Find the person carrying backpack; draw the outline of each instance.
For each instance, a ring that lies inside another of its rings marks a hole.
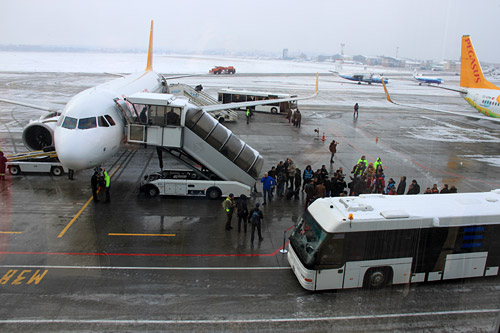
[[[241,223],[243,220],[244,231],[246,234],[247,230],[247,222],[249,213],[248,210],[247,203],[247,199],[246,195],[242,194],[241,193],[239,201],[236,206],[237,210],[238,222],[238,234],[241,230]]]
[[[249,221],[252,225],[252,229],[251,242],[252,246],[253,244],[255,232],[255,229],[257,229],[259,238],[259,241],[262,242],[263,238],[261,234],[261,221],[264,217],[262,212],[259,208],[260,204],[256,203],[254,208],[249,212]]]

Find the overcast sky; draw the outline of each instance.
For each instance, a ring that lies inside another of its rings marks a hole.
[[[155,20],[154,41],[155,48],[174,51],[195,51],[222,49],[232,52],[268,51],[278,53],[287,47],[292,55],[299,52],[330,55],[340,52],[340,43],[345,43],[345,54],[353,54],[395,56],[399,46],[399,57],[441,60],[459,58],[462,34],[470,34],[480,60],[489,62],[500,63],[500,44],[496,38],[500,28],[500,0],[483,0],[475,2],[468,0],[349,0],[343,1],[323,0],[255,0],[251,1],[233,0],[161,0],[157,1],[101,0],[1,0],[0,21],[0,45],[39,45],[62,46],[147,48],[150,20]]]

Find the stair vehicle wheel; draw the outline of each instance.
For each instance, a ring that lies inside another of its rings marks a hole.
[[[52,167],[51,171],[52,175],[57,176],[61,176],[64,172],[63,168],[59,166],[55,166],[53,167]]]
[[[158,196],[159,192],[158,188],[156,186],[150,185],[148,186],[146,186],[144,190],[147,197],[152,198]]]
[[[13,165],[11,166],[9,166],[9,173],[12,175],[19,175],[21,171],[19,167],[20,166]]]
[[[216,187],[212,187],[208,189],[207,188],[206,194],[207,198],[212,199],[210,200],[215,200],[220,198],[222,194],[220,190]]]
[[[390,269],[379,267],[377,268],[372,268],[368,270],[365,274],[364,281],[364,287],[370,289],[378,289],[383,287],[388,284],[389,280],[391,276]]]
[[[271,109],[271,113],[277,113],[277,108],[276,107],[272,107]]]

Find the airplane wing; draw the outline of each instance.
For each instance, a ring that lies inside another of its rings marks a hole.
[[[491,121],[500,122],[500,118],[496,118],[492,117],[482,116],[478,114],[473,114],[458,112],[443,110],[418,106],[399,103],[396,102],[392,100],[390,96],[386,87],[385,83],[382,83],[385,92],[386,98],[390,103],[401,106],[418,109],[422,110],[438,112],[445,113],[462,116],[475,118],[478,119]],[[459,90],[449,88],[449,89],[446,90],[450,90],[458,92],[464,92]],[[444,87],[440,87],[438,88],[442,88]]]
[[[234,103],[220,104],[210,105],[201,107],[203,110],[208,112],[213,111],[232,109],[245,107],[250,106],[262,105],[269,104],[284,102],[295,101],[309,99],[315,97],[318,93],[318,73],[316,77],[316,82],[315,93],[312,95],[304,97],[297,97],[281,99],[273,99],[257,101],[243,102]]]
[[[43,105],[38,101],[34,101],[23,99],[25,100],[15,100],[0,98],[0,102],[24,106],[49,112],[56,112],[60,113],[64,107],[63,105],[53,105],[47,104]]]

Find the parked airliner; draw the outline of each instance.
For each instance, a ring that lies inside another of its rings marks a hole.
[[[485,79],[474,49],[469,34],[462,36],[461,63],[461,67],[460,88],[438,87],[441,88],[458,92],[470,105],[483,114],[488,117],[478,115],[476,116],[457,112],[434,109],[402,104],[394,102],[390,97],[385,84],[383,84],[387,100],[394,104],[415,108],[454,114],[482,119],[487,119],[500,122],[500,88],[494,84]]]
[[[125,141],[124,130],[128,118],[126,112],[130,112],[123,101],[126,97],[138,92],[161,93],[166,91],[166,78],[153,71],[153,20],[151,26],[146,69],[142,72],[125,76],[83,91],[71,98],[62,111],[40,105],[7,99],[0,99],[4,102],[26,106],[52,112],[43,116],[37,121],[30,122],[23,132],[23,140],[27,148],[31,150],[39,150],[47,147],[54,146],[58,157],[62,164],[68,168],[75,170],[82,170],[100,166],[113,156],[119,149]],[[317,94],[317,77],[316,80],[316,91],[314,95],[308,97],[213,105],[202,107],[208,111],[231,109],[235,108],[235,104],[240,107],[266,104],[310,98]]]

